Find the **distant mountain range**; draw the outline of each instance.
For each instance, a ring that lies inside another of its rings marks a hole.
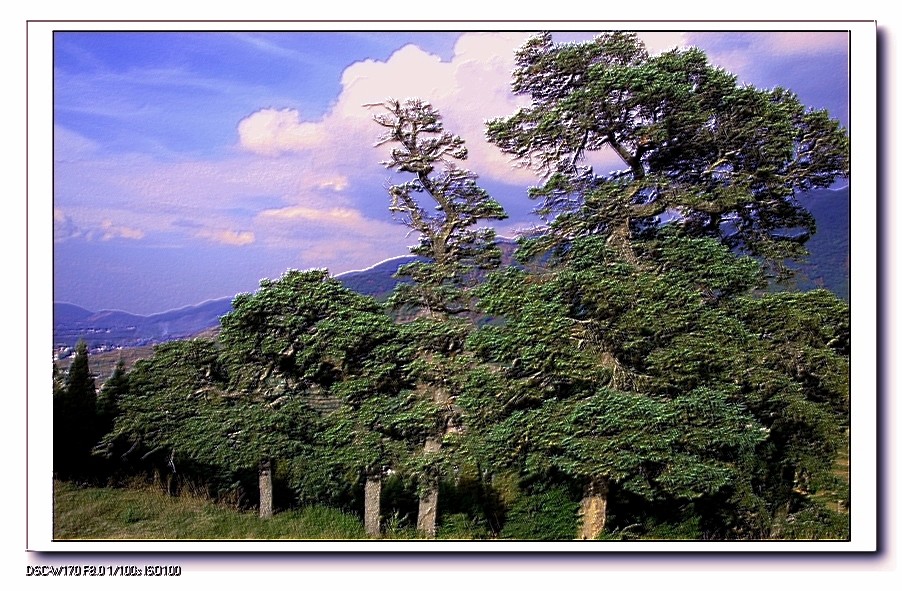
[[[93,312],[72,304],[54,302],[54,347],[64,352],[74,347],[79,339],[84,339],[92,350],[108,350],[124,347],[135,347],[191,337],[218,327],[220,318],[231,311],[231,296],[161,313],[145,316],[119,311],[107,311]],[[418,257],[404,256],[387,260],[365,270],[348,272],[337,276],[349,289],[381,299],[388,297],[399,280],[393,277],[401,265],[414,261]]]
[[[70,348],[83,338],[92,350],[101,350],[139,346],[186,338],[217,326],[220,318],[231,310],[231,298],[223,298],[196,305],[147,316],[143,316],[120,311],[107,311],[93,312],[71,304],[54,303],[54,346],[58,349]]]
[[[231,298],[224,298],[161,313],[145,316],[119,311],[93,312],[71,304],[54,303],[54,345],[63,355],[83,337],[92,350],[108,350],[124,347],[134,347],[190,337],[218,327],[220,318],[231,310]],[[797,265],[796,287],[803,290],[824,286],[848,302],[850,269],[849,259],[850,193],[848,188],[814,192],[803,199],[803,203],[814,215],[818,224],[818,231],[808,244],[811,255],[806,263]],[[335,276],[351,290],[380,299],[387,298],[399,281],[394,276],[400,266],[418,259],[412,255],[390,259],[364,270],[348,272]],[[500,242],[503,254],[502,264],[512,264],[516,244],[513,240],[505,239]]]

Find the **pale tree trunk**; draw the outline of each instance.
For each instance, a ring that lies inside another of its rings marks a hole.
[[[607,245],[614,247],[624,259],[631,264],[635,265],[638,260],[632,248],[631,232],[630,227],[630,219],[626,218],[623,222],[613,228],[607,240]]]
[[[270,459],[265,459],[260,462],[259,471],[259,491],[260,495],[259,506],[259,518],[266,519],[273,517],[273,495],[272,472],[272,463]]]
[[[381,476],[378,472],[367,474],[364,492],[364,520],[365,530],[368,535],[372,537],[379,537],[380,533],[381,499]]]
[[[594,540],[604,529],[605,525],[608,494],[608,483],[605,477],[594,477],[586,486],[580,508],[581,522],[580,539],[587,540]]]
[[[417,529],[429,538],[434,538],[436,533],[437,511],[438,504],[439,484],[438,479],[430,482],[426,491],[420,498],[419,505],[417,523]],[[441,443],[439,439],[435,437],[427,437],[424,447],[424,452],[427,454],[438,452],[441,447]]]

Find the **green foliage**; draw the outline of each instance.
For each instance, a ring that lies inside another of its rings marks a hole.
[[[517,466],[528,475],[559,471],[579,480],[603,476],[623,486],[625,490],[651,498],[660,495],[691,498],[716,492],[737,477],[735,459],[750,452],[762,438],[759,426],[738,403],[733,352],[743,347],[741,327],[712,306],[697,283],[704,280],[726,297],[756,277],[757,267],[724,255],[724,249],[710,242],[669,239],[656,246],[661,260],[650,270],[623,261],[596,238],[576,240],[565,254],[567,264],[539,277],[511,269],[493,277],[477,292],[488,313],[504,316],[504,324],[485,327],[471,337],[471,347],[491,365],[471,378],[481,384],[459,403],[479,420],[483,452],[494,465]],[[679,265],[679,253],[691,252],[690,265]],[[693,264],[706,272],[691,274]]]
[[[283,473],[277,480],[292,493],[295,503],[328,502],[343,505],[350,503],[362,475],[397,463],[409,445],[398,432],[397,415],[408,409],[402,390],[406,383],[398,365],[405,355],[394,324],[373,299],[351,292],[322,271],[289,271],[278,281],[264,280],[258,293],[237,295],[232,312],[223,318],[219,339],[170,343],[157,348],[153,358],[139,363],[130,375],[128,395],[120,401],[121,413],[105,443],[109,454],[125,445],[133,456],[156,461],[159,469],[191,474],[220,490],[241,487],[253,491],[257,468],[263,460],[275,460]]]
[[[704,534],[700,521],[700,515],[680,515],[677,521],[661,521],[653,517],[646,523],[638,524],[621,529],[616,528],[599,536],[598,539],[610,541],[633,541],[637,540],[662,541],[668,540],[677,541],[696,541],[704,539]]]
[[[438,529],[437,539],[463,540],[486,539],[490,537],[490,532],[483,521],[466,513],[455,513],[444,515]]]
[[[572,540],[576,538],[579,502],[573,499],[566,487],[552,486],[545,490],[541,490],[520,496],[508,510],[505,524],[499,537],[506,539],[541,541]]]
[[[802,508],[786,516],[781,526],[781,539],[790,540],[851,540],[851,534],[850,515],[846,512],[832,510],[816,502],[809,502],[804,504]]]
[[[415,384],[410,401],[411,412],[405,412],[397,425],[416,435],[422,451],[409,455],[400,468],[414,475],[422,498],[438,493],[438,483],[453,465],[454,441],[463,421],[455,401],[461,390],[462,378],[470,362],[463,348],[467,333],[474,328],[472,319],[457,318],[472,313],[471,291],[484,272],[498,267],[501,257],[494,230],[480,225],[484,221],[506,219],[506,214],[500,204],[476,183],[477,175],[458,166],[468,155],[463,139],[446,131],[439,113],[428,103],[418,99],[389,100],[381,105],[382,111],[374,116],[374,121],[386,130],[376,145],[392,145],[391,158],[383,163],[388,169],[413,175],[412,179],[390,187],[390,210],[419,237],[419,244],[410,251],[422,259],[399,268],[398,277],[411,279],[410,283],[400,283],[389,301],[393,307],[407,309],[415,318],[404,327],[402,338],[409,344],[410,362],[404,366],[411,382]],[[430,535],[434,532],[435,513],[430,511],[426,520],[417,524]]]
[[[120,400],[128,394],[128,380],[123,361],[119,360],[111,376],[103,385],[98,396],[96,409],[99,433],[104,434],[109,432],[118,413]]]

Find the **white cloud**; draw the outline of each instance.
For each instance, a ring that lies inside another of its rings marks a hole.
[[[389,98],[402,99],[417,97],[432,103],[442,114],[447,130],[463,137],[471,154],[466,166],[481,176],[512,182],[529,182],[535,178],[527,171],[514,169],[508,158],[484,139],[484,124],[487,119],[512,114],[523,101],[510,94],[510,79],[514,64],[514,52],[529,36],[524,33],[466,33],[459,38],[449,62],[414,45],[403,46],[384,61],[367,60],[350,65],[342,74],[342,90],[331,110],[319,121],[304,121],[298,111],[290,109],[261,109],[242,120],[238,129],[240,147],[256,154],[273,157],[290,152],[315,152],[317,164],[328,170],[339,170],[349,167],[377,171],[379,161],[385,159],[387,147],[380,151],[365,149],[374,144],[380,130],[372,121],[373,109],[365,106],[379,104]]]
[[[673,49],[686,47],[687,43],[687,34],[680,32],[656,31],[646,31],[637,33],[640,39],[644,42],[649,53],[654,55],[668,51]]]
[[[315,124],[302,122],[298,111],[293,109],[283,109],[279,110],[267,108],[253,113],[240,121],[238,125],[239,141],[241,146],[248,151],[266,156],[277,156],[285,152],[295,151],[318,146],[320,128]]]
[[[395,242],[405,232],[400,224],[369,218],[360,211],[354,208],[321,206],[316,199],[310,199],[313,205],[295,205],[282,208],[268,209],[261,211],[254,220],[256,224],[267,227],[267,234],[287,232],[288,233],[302,233],[307,240],[312,235],[323,236],[327,234],[331,236],[340,235],[366,241],[375,238],[381,239],[390,235]],[[290,236],[282,236],[283,240]]]
[[[350,183],[347,177],[338,175],[331,178],[324,179],[317,182],[316,186],[321,189],[330,189],[335,192],[341,192],[348,188]]]
[[[330,111],[319,121],[304,121],[298,111],[290,109],[262,109],[243,119],[238,128],[240,147],[256,154],[273,157],[290,152],[316,153],[317,164],[329,171],[350,166],[358,170],[374,170],[379,161],[386,159],[390,145],[371,151],[361,149],[374,143],[380,131],[371,119],[379,104],[390,98],[401,100],[416,97],[430,102],[442,114],[447,130],[462,137],[467,143],[469,158],[465,166],[482,177],[515,184],[536,184],[538,180],[532,171],[515,165],[510,157],[485,140],[485,122],[493,118],[509,116],[528,103],[527,97],[515,97],[510,90],[515,52],[529,37],[530,33],[510,32],[482,33],[473,32],[461,35],[455,45],[451,59],[447,62],[415,45],[405,45],[384,61],[370,59],[352,64],[343,71],[341,92]],[[653,53],[686,46],[685,34],[676,32],[644,32],[640,35]],[[595,160],[606,165],[618,162],[611,155],[596,155]]]
[[[262,211],[259,215],[262,218],[266,218],[279,220],[323,222],[345,224],[358,222],[362,220],[361,214],[357,211],[345,208],[318,209],[302,206],[293,206],[280,209],[270,209]]]
[[[197,237],[221,244],[233,246],[242,246],[251,244],[255,242],[255,236],[253,232],[245,231],[239,231],[227,229],[204,229],[196,232]]]

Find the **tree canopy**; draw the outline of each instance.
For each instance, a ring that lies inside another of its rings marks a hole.
[[[806,254],[802,245],[815,230],[814,218],[794,199],[798,192],[829,185],[849,172],[849,141],[846,132],[826,111],[806,109],[795,94],[783,88],[764,90],[740,84],[736,76],[710,64],[704,52],[696,48],[678,49],[651,56],[636,33],[618,32],[603,33],[590,42],[555,44],[548,32],[532,37],[517,53],[512,85],[513,93],[529,97],[531,103],[510,116],[488,122],[488,140],[544,176],[545,182],[530,193],[544,202],[539,211],[556,218],[552,226],[561,237],[596,231],[623,242],[640,230],[668,218],[693,236],[709,236],[772,261]],[[588,153],[610,149],[628,167],[624,170],[598,176],[585,162]]]
[[[426,102],[415,98],[402,102],[390,99],[382,105],[383,111],[374,115],[374,121],[386,130],[375,145],[392,144],[390,159],[383,162],[386,168],[414,176],[409,181],[389,187],[390,209],[406,225],[418,234],[419,245],[411,249],[412,254],[424,257],[425,261],[410,263],[399,270],[398,276],[413,278],[413,285],[401,284],[393,298],[397,303],[413,305],[431,313],[456,314],[470,310],[464,290],[474,284],[477,272],[497,267],[501,254],[495,242],[495,231],[488,227],[476,227],[483,220],[503,220],[507,215],[498,202],[476,183],[477,175],[457,164],[467,159],[467,151],[463,139],[446,131],[439,112]],[[428,203],[421,203],[418,195],[425,195]]]

